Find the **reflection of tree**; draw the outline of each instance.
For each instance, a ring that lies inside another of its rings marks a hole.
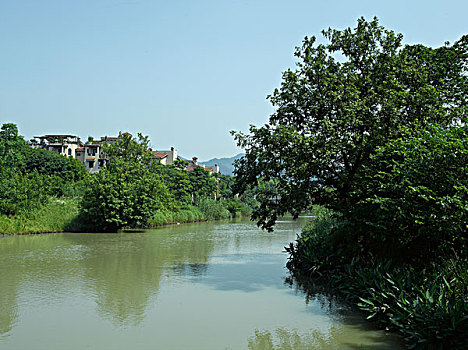
[[[290,276],[286,278],[284,283],[294,289],[296,293],[305,294],[305,303],[309,304],[313,303],[318,305],[332,315],[336,315],[342,309],[345,304],[345,300],[339,297],[332,287],[324,283],[316,283],[313,279]]]
[[[361,327],[362,319],[352,318],[358,324],[348,324],[346,325],[338,323],[330,327],[329,331],[325,333],[315,330],[305,333],[300,333],[296,330],[291,330],[279,328],[272,332],[255,330],[255,335],[250,337],[248,341],[248,348],[251,350],[283,350],[306,349],[339,350],[344,349],[366,349],[370,348],[378,350],[382,350],[399,349],[401,346],[397,338],[389,338],[382,332],[373,331],[368,329],[365,332]]]
[[[105,254],[97,252],[93,256],[85,261],[86,268],[86,277],[93,280],[97,293],[98,311],[105,316],[111,316],[118,324],[138,324],[142,319],[150,296],[158,290],[162,272],[158,265],[158,259],[162,258],[156,251],[143,245],[139,247],[119,245],[118,250]]]
[[[17,306],[18,286],[21,279],[21,274],[17,272],[15,266],[12,266],[13,270],[9,267],[7,269],[3,261],[4,253],[0,247],[0,262],[1,266],[0,271],[0,336],[9,332],[17,318]]]
[[[1,239],[0,246],[0,336],[9,332],[12,328],[18,316],[18,310],[17,299],[20,291],[19,287],[23,280],[33,281],[35,279],[40,279],[44,281],[51,277],[51,273],[44,273],[43,269],[50,271],[54,271],[54,279],[53,283],[55,288],[60,288],[61,281],[63,282],[62,276],[67,274],[67,266],[70,262],[63,259],[61,254],[64,250],[56,250],[57,242],[61,240],[61,235],[47,235],[45,236],[28,236],[6,237]]]
[[[196,276],[203,274],[206,269],[208,259],[214,248],[214,242],[207,239],[210,225],[186,225],[174,226],[156,230],[143,234],[138,233],[106,234],[70,234],[6,237],[0,241],[0,316],[0,335],[9,333],[18,317],[17,303],[21,283],[27,281],[23,288],[37,288],[38,284],[43,284],[39,289],[47,296],[44,302],[57,301],[63,291],[65,295],[70,293],[70,281],[85,278],[84,285],[91,286],[97,296],[98,312],[105,317],[109,317],[119,324],[137,324],[143,319],[150,297],[157,293],[163,272]]]
[[[131,232],[118,234],[74,235],[69,237],[76,243],[86,245],[88,249],[84,264],[86,278],[97,293],[97,299],[98,311],[103,317],[110,318],[119,325],[137,325],[143,318],[150,298],[157,294],[162,276],[169,273],[196,275],[202,274],[214,246],[214,242],[207,240],[201,231],[206,231],[206,227],[201,226],[195,236],[190,234],[196,225],[185,225],[154,230],[144,234]]]
[[[337,343],[335,342],[326,335],[317,331],[313,331],[307,334],[299,334],[297,331],[280,328],[273,332],[267,331],[262,331],[256,330],[255,335],[249,338],[248,343],[248,348],[252,350],[283,350],[306,349],[340,349]]]

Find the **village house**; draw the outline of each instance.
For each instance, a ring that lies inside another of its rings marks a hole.
[[[64,156],[77,158],[86,168],[89,173],[97,173],[109,160],[108,156],[103,151],[103,144],[118,142],[122,138],[106,136],[102,137],[98,141],[94,141],[91,136],[86,143],[83,143],[79,137],[75,135],[45,135],[43,136],[36,136],[28,142],[32,148],[39,148],[57,153]],[[194,157],[190,160],[184,160],[177,155],[177,151],[173,146],[168,150],[162,150],[152,151],[153,155],[153,160],[158,160],[163,165],[169,165],[174,164],[176,160],[186,161],[187,165],[185,168],[186,171],[192,171],[197,167],[201,167],[211,174],[220,172],[219,166],[216,164],[213,166],[207,166],[198,163],[198,158]]]
[[[108,156],[103,152],[103,145],[109,143],[114,143],[120,140],[120,137],[113,137],[105,136],[100,138],[100,141],[95,141],[91,138],[81,147],[76,150],[76,158],[80,160],[85,166],[88,172],[93,173],[98,172],[109,160]]]
[[[161,164],[165,165],[169,165],[174,164],[174,163],[177,159],[181,160],[182,159],[177,156],[177,149],[176,151],[173,146],[169,151],[152,151],[153,155],[153,160],[158,160]]]
[[[44,135],[42,136],[35,136],[29,141],[30,146],[34,148],[38,148],[54,152],[68,157],[70,156],[76,158],[76,150],[81,147],[83,143],[79,137],[75,135]]]
[[[80,160],[85,166],[88,172],[93,173],[98,172],[105,163],[107,158],[103,157],[102,150],[102,145],[98,144],[87,143],[82,147],[77,149],[77,154],[76,158]]]

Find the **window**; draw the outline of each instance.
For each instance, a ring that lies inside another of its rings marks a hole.
[[[72,152],[72,151],[69,147],[68,151],[68,155],[71,156]]]
[[[94,161],[88,161],[88,168],[91,168],[89,169],[93,168],[94,164]]]

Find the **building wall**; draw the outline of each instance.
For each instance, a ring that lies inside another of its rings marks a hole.
[[[66,143],[64,144],[54,144],[46,145],[44,148],[47,150],[52,151],[59,154],[63,156],[69,157],[70,156],[75,158],[76,156],[76,149],[80,146],[76,144],[70,144]]]
[[[82,161],[86,168],[86,169],[89,173],[93,173],[98,172],[100,168],[99,165],[99,160],[101,151],[101,147],[98,145],[85,145],[84,148],[84,162]]]
[[[177,158],[177,150],[173,147],[172,146],[170,151],[168,151],[167,162],[168,165],[173,164]]]

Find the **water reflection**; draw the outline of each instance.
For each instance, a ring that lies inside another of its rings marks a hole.
[[[314,330],[306,333],[302,333],[296,330],[290,330],[283,328],[279,328],[273,331],[265,330],[256,330],[254,335],[249,338],[248,343],[248,349],[253,350],[285,350],[308,349],[334,350],[357,349],[391,350],[400,348],[398,342],[390,342],[375,331],[369,330],[365,333],[357,328],[354,333],[349,330],[343,332],[343,327],[332,327],[328,333],[324,333]]]
[[[284,350],[307,349],[338,349],[340,348],[332,345],[333,341],[321,333],[317,331],[310,332],[309,334],[300,334],[296,331],[292,331],[285,329],[278,329],[273,332],[266,330],[264,331],[256,330],[255,335],[249,338],[248,343],[248,348],[252,350]]]
[[[18,265],[12,266],[13,273],[8,272],[6,263],[11,251],[13,255],[16,248],[15,242],[10,240],[1,245],[0,246],[0,336],[8,333],[12,328],[17,318],[17,303],[18,291],[20,280],[20,275],[18,272]]]
[[[214,257],[210,269],[210,274],[204,278],[201,282],[218,290],[231,291],[236,290],[246,292],[254,292],[259,291],[267,287],[284,288],[278,281],[281,271],[278,267],[282,262],[282,257],[269,254],[227,254],[221,257]]]
[[[8,237],[0,239],[0,335],[8,335],[18,319],[18,298],[25,285],[34,280],[35,295],[31,297],[32,301],[45,298],[60,298],[66,288],[65,278],[68,273],[77,278],[74,262],[65,257],[72,255],[72,251],[67,251],[66,247],[59,248],[56,243],[57,235],[47,235],[43,236],[30,236]]]
[[[124,326],[137,326],[144,318],[146,310],[151,298],[156,298],[162,278],[182,274],[201,275],[206,268],[206,263],[213,248],[213,242],[202,240],[194,241],[189,226],[175,229],[171,228],[150,231],[146,233],[131,233],[92,235],[65,235],[65,239],[89,248],[83,263],[84,272],[88,287],[94,290],[99,313],[103,318],[110,319],[117,325]]]

